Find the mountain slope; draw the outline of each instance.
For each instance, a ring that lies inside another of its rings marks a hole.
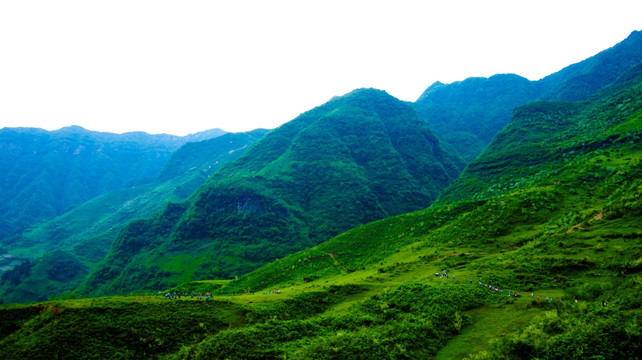
[[[35,222],[52,218],[83,202],[101,194],[127,186],[138,185],[151,181],[156,177],[173,151],[192,138],[222,135],[221,129],[185,137],[139,133],[113,134],[88,131],[78,126],[73,126],[54,131],[26,128],[0,128],[0,171],[4,175],[0,181],[0,241],[16,234]]]
[[[542,92],[541,99],[548,100],[575,101],[585,99],[597,93],[615,81],[620,76],[639,64],[642,57],[642,31],[634,31],[624,40],[611,48],[607,49],[592,57],[567,67],[538,81],[538,86]]]
[[[135,219],[149,216],[161,210],[167,201],[181,201],[187,198],[226,162],[236,159],[252,144],[263,136],[268,131],[260,129],[245,133],[230,133],[205,141],[187,143],[173,153],[156,180],[147,184],[125,188],[102,195],[84,203],[54,219],[25,231],[18,240],[6,249],[15,255],[32,257],[56,249],[68,251],[105,232],[112,232],[114,237],[118,230],[128,222]],[[110,243],[102,244],[108,247]]]
[[[636,86],[604,95],[588,102],[534,102],[518,108],[511,122],[495,139],[477,160],[467,166],[462,174],[430,208],[368,224],[344,233],[332,240],[263,267],[247,277],[253,282],[241,284],[245,288],[274,286],[302,275],[296,271],[277,271],[297,263],[308,263],[302,272],[312,274],[319,272],[315,268],[324,269],[321,273],[334,273],[375,263],[391,255],[405,245],[420,241],[431,247],[464,246],[486,246],[505,237],[513,241],[541,240],[558,232],[564,233],[579,222],[584,227],[595,214],[602,212],[599,224],[606,224],[609,218],[604,209],[612,209],[614,221],[624,216],[629,222],[638,216],[641,149],[639,140],[642,135],[642,79],[637,77]],[[333,253],[337,264],[319,254]],[[279,273],[278,277],[258,275],[262,271]],[[522,233],[529,235],[521,240],[517,234]],[[300,261],[308,256],[317,260]]]
[[[231,281],[195,281],[167,289],[167,293],[216,292],[222,295],[206,301],[187,297],[169,300],[157,295],[64,300],[39,304],[0,306],[0,357],[10,359],[86,358],[246,359],[346,359],[350,358],[521,359],[636,359],[642,347],[642,229],[639,221],[642,213],[642,72],[637,66],[596,95],[580,102],[540,101],[517,108],[510,123],[430,208],[395,216],[357,227],[315,247],[285,257]],[[122,247],[143,248],[156,240],[156,233],[171,233],[192,203],[169,205],[157,221],[142,221],[128,231],[148,237],[121,237]],[[267,158],[280,158],[276,150]],[[131,282],[141,280],[131,273]]]
[[[467,162],[474,160],[497,133],[509,122],[514,108],[535,100],[547,100],[574,101],[589,98],[607,87],[621,76],[640,64],[642,57],[642,31],[634,31],[629,37],[611,48],[603,51],[579,63],[571,65],[538,81],[530,81],[517,75],[507,74],[496,75],[489,78],[471,78],[450,84],[435,83],[428,88],[413,105],[417,112],[427,120],[440,137],[457,149]]]
[[[0,281],[0,298],[4,302],[44,300],[48,296],[72,290],[95,265],[104,258],[119,229],[135,219],[149,216],[163,209],[167,202],[185,200],[223,164],[237,158],[252,144],[263,136],[268,131],[259,129],[245,133],[229,133],[216,138],[200,142],[188,143],[175,151],[156,181],[147,184],[114,191],[97,197],[80,205],[56,218],[25,231],[16,241],[6,247],[5,253],[29,261],[5,276],[15,280],[12,282]],[[76,274],[63,278],[53,278],[43,273],[55,268],[59,262],[65,262],[66,257],[73,260],[78,266],[67,266],[67,272]],[[51,256],[52,251],[58,255]]]
[[[535,83],[517,75],[507,74],[501,74],[486,78],[472,78],[446,85],[438,82],[430,86],[418,99],[412,106],[423,116],[441,137],[458,150],[467,162],[472,161],[492,139],[508,122],[514,108],[536,99],[540,93]]]
[[[133,224],[120,234],[105,262],[89,278],[81,290],[96,293],[109,293],[160,286],[206,277],[225,277],[245,272],[257,266],[319,242],[357,225],[428,206],[462,169],[463,163],[459,158],[442,150],[438,140],[413,109],[382,91],[363,89],[332,100],[271,132],[239,159],[225,166],[206,183],[188,204],[174,205],[156,218]]]
[[[453,298],[464,297],[451,311],[459,310],[472,288],[498,288],[496,296],[506,299],[505,311],[496,311],[496,305],[483,304],[481,296],[469,324],[485,320],[469,332],[451,331],[448,338],[464,336],[458,343],[477,342],[467,350],[477,359],[538,358],[571,358],[580,352],[584,358],[635,358],[642,344],[640,329],[642,278],[642,228],[639,221],[642,211],[642,77],[631,87],[608,90],[590,101],[572,103],[537,102],[518,108],[510,124],[502,131],[479,158],[471,164],[438,202],[424,210],[382,220],[353,229],[317,246],[266,265],[217,290],[221,294],[268,289],[315,289],[348,284],[376,289],[372,297],[346,306],[344,311],[320,314],[315,329],[278,341],[269,340],[269,329],[253,326],[236,335],[252,333],[259,340],[254,349],[270,349],[293,358],[322,358],[311,354],[331,352],[341,359],[358,350],[365,358],[394,353],[396,348],[379,337],[386,324],[364,314],[362,308],[372,302],[397,331],[384,335],[405,348],[409,357],[426,357],[435,334],[427,335],[426,342],[413,342],[421,316],[443,312],[438,305],[429,310],[417,310],[439,300],[429,296],[418,296],[433,288]],[[205,358],[212,354],[212,342],[222,337],[214,336],[175,358]],[[493,331],[502,328],[493,322],[500,312],[503,324],[510,323],[511,332],[500,338]],[[507,292],[517,292],[526,299],[508,299]],[[434,277],[446,269],[452,279]],[[339,325],[352,318],[358,326]],[[285,326],[286,322],[275,321],[271,327]],[[238,342],[229,338],[227,346],[232,348]],[[406,319],[401,314],[420,312]],[[399,301],[411,297],[410,304]],[[444,353],[440,358],[453,358]]]

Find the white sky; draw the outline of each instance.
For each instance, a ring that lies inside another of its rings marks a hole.
[[[260,127],[273,128],[332,98],[360,87],[378,87],[403,100],[414,101],[433,81],[452,82],[474,76],[490,76],[497,73],[514,73],[536,80],[595,54],[625,39],[632,31],[642,29],[642,1],[568,1],[564,0],[544,1],[403,1],[302,1],[214,1],[135,1],[0,0],[0,127],[39,127],[51,130],[74,124],[91,130],[115,132],[140,131],[181,135],[213,128],[242,132]]]

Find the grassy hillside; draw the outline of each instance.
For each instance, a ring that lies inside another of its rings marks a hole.
[[[493,253],[501,249],[516,247],[520,249],[532,241],[545,242],[551,239],[562,239],[554,245],[564,244],[565,237],[573,238],[588,231],[585,227],[617,227],[620,222],[631,223],[618,231],[626,238],[635,237],[640,228],[635,221],[639,214],[640,148],[640,85],[628,90],[606,95],[583,103],[536,102],[517,109],[510,125],[498,135],[481,157],[468,166],[460,178],[446,190],[438,202],[428,209],[376,222],[354,229],[318,246],[280,260],[255,271],[236,283],[239,289],[283,285],[290,281],[302,281],[303,277],[342,273],[375,264],[401,251],[404,246],[409,246],[408,251],[429,248],[429,252],[453,247],[452,254],[471,253],[478,247],[491,248]],[[591,255],[601,257],[605,255],[597,251]],[[457,248],[463,244],[466,251]]]
[[[246,310],[234,304],[223,302],[165,301],[160,297],[149,297],[99,298],[83,300],[71,300],[21,306],[3,306],[2,311],[2,323],[0,327],[0,351],[3,359],[83,359],[94,358],[109,359],[156,358],[160,355],[177,352],[184,345],[198,342],[210,335],[236,328],[245,324]]]
[[[443,150],[437,138],[412,108],[382,91],[363,89],[335,99],[300,116],[270,133],[237,160],[224,166],[186,204],[174,207],[184,209],[180,214],[172,210],[171,221],[162,216],[132,224],[121,232],[104,263],[88,279],[80,290],[96,294],[115,293],[212,277],[225,278],[243,273],[295,251],[314,245],[355,226],[393,215],[426,207],[436,198],[441,190],[455,179],[463,167],[463,160]]]
[[[0,306],[0,358],[37,358],[280,359],[575,359],[637,359],[642,349],[642,136],[642,70],[633,66],[596,94],[577,102],[539,101],[516,108],[511,121],[429,208],[372,222],[352,229],[314,247],[281,258],[255,270],[229,280],[191,280],[156,294],[61,300],[37,304]],[[152,219],[136,221],[122,230],[106,261],[89,280],[114,279],[101,289],[116,291],[138,286],[138,290],[168,286],[190,273],[217,268],[208,257],[227,255],[226,261],[237,260],[231,246],[217,240],[232,235],[247,249],[269,236],[252,232],[268,222],[278,234],[301,233],[305,225],[319,220],[304,218],[291,222],[295,215],[312,212],[313,196],[306,202],[292,202],[301,191],[301,179],[315,169],[303,159],[319,160],[316,166],[332,166],[334,177],[346,168],[363,176],[377,168],[376,160],[387,156],[356,153],[346,140],[336,135],[335,123],[344,129],[356,102],[370,129],[386,122],[370,111],[368,98],[397,114],[405,109],[376,91],[372,97],[346,97],[333,100],[351,107],[325,105],[272,133],[233,163],[225,167],[189,203],[170,203]],[[337,218],[346,191],[344,186],[324,203]],[[355,126],[368,144],[382,144],[382,140]],[[241,226],[223,227],[222,219],[232,221],[232,213]],[[324,172],[316,172],[314,178],[333,184]],[[309,141],[317,152],[300,152]],[[377,194],[370,185],[354,188]],[[349,152],[357,165],[343,161]],[[331,144],[334,151],[328,152],[321,144]],[[166,295],[184,294],[170,301]],[[194,257],[206,266],[195,267]],[[322,126],[309,119],[323,119]],[[395,149],[402,159],[405,150]],[[258,248],[261,255],[270,248]],[[216,294],[206,301],[204,294]]]

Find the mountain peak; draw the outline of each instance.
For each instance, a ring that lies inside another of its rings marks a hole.
[[[78,125],[73,125],[69,126],[63,127],[55,131],[62,132],[87,132],[88,130]]]
[[[358,96],[379,95],[385,95],[383,94],[390,96],[385,90],[382,90],[374,88],[357,88],[345,95],[348,96]]]
[[[387,97],[397,99],[390,95],[386,91],[374,88],[357,88],[343,95],[335,96],[330,99],[326,104],[332,103],[333,101],[349,99],[361,99],[378,98],[382,98]]]
[[[184,214],[164,214],[159,218],[147,220],[143,228],[152,229],[146,236],[135,230],[123,230],[114,247],[113,256],[107,258],[104,266],[120,268],[118,272],[103,278],[99,268],[81,291],[98,294],[140,288],[144,283],[130,281],[128,274],[135,270],[130,260],[138,255],[154,257],[170,244],[163,238],[151,234],[161,222],[164,229],[170,231],[171,245],[175,255],[182,254],[183,248],[204,255],[200,260],[194,259],[194,269],[207,269],[209,276],[223,277],[247,271],[294,251],[319,243],[353,227],[390,216],[424,208],[437,198],[440,190],[452,182],[463,168],[463,161],[443,148],[434,133],[409,105],[380,90],[366,88],[357,89],[304,113],[269,133],[236,160],[221,168],[190,200]],[[179,279],[161,264],[160,269],[166,272],[162,279],[156,274],[146,274],[168,285],[174,286]],[[184,282],[201,275],[197,271],[180,273]],[[152,243],[144,239],[148,235],[159,240]],[[229,259],[214,263],[208,259]]]
[[[428,87],[419,97],[416,102],[418,102],[429,96],[430,94],[438,89],[442,88],[446,86],[447,85],[439,81],[436,81]]]

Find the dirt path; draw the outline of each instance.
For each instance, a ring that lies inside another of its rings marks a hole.
[[[603,212],[600,212],[589,220],[588,219],[588,223],[590,223],[594,221],[599,220],[603,218]],[[580,224],[575,225],[567,230],[566,233],[570,233],[578,229],[583,229],[580,222]]]
[[[339,263],[335,258],[333,253],[328,253],[328,257],[329,255],[333,260],[335,264],[335,265],[339,265]]]

